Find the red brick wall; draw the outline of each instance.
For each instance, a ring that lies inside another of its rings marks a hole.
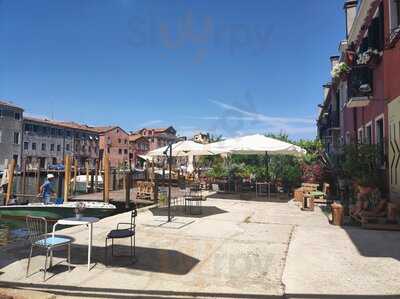
[[[120,128],[116,128],[112,130],[104,133],[100,135],[100,148],[104,150],[104,153],[108,153],[109,148],[110,162],[111,167],[116,167],[120,164],[126,161],[129,161],[129,135]]]

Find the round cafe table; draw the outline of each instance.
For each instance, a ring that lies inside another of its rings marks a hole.
[[[68,218],[60,219],[54,224],[53,229],[53,236],[54,238],[55,230],[57,225],[74,226],[84,225],[88,226],[89,230],[88,241],[88,270],[90,270],[91,262],[92,239],[93,235],[93,223],[97,222],[100,220],[98,218],[92,217],[82,217],[78,219],[79,218],[73,217]]]

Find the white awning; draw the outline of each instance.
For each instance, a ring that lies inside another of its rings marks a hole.
[[[253,154],[257,155],[264,154],[274,155],[279,154],[297,156],[302,156],[306,154],[306,150],[305,150],[300,147],[287,142],[282,141],[259,134],[240,137],[232,138],[222,141],[209,144],[205,145],[207,149],[212,152],[231,154]]]
[[[190,140],[186,140],[184,141],[180,141],[174,144],[172,144],[172,156],[195,156],[214,155],[215,153],[209,150],[202,144],[200,144]],[[169,153],[167,150],[168,146],[164,146],[164,147],[159,148],[149,152],[146,155],[151,157],[164,156],[164,152]]]

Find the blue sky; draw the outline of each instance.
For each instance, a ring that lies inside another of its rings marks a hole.
[[[273,0],[231,1],[226,0],[148,1],[112,0],[106,1],[84,0],[18,0],[0,0],[0,98],[22,105],[29,114],[76,121],[94,125],[116,124],[130,131],[144,126],[157,127],[173,125],[181,135],[190,135],[194,132],[205,131],[226,136],[263,132],[285,131],[293,138],[314,138],[317,106],[322,100],[322,86],[329,78],[329,57],[337,53],[338,43],[344,36],[344,23],[343,0]]]

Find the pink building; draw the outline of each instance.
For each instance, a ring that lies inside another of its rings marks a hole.
[[[400,88],[399,80],[400,72],[400,0],[345,0],[344,5],[346,20],[346,40],[341,41],[339,46],[340,56],[335,56],[331,58],[333,70],[339,63],[347,65],[348,69],[347,73],[333,77],[326,89],[324,100],[318,120],[319,137],[324,142],[327,153],[334,156],[342,144],[357,143],[375,144],[378,150],[381,174],[384,185],[384,193],[388,193],[391,201],[400,197],[400,153],[398,149],[400,145]]]
[[[94,129],[99,133],[99,137],[100,157],[102,157],[105,153],[109,154],[110,158],[110,166],[114,168],[122,165],[129,162],[129,134],[118,126],[110,126],[106,127],[95,127]]]
[[[133,135],[140,135],[146,138],[149,144],[149,150],[152,150],[165,146],[170,143],[174,143],[178,141],[179,139],[176,135],[176,130],[171,126],[167,128],[144,128],[138,131],[133,133]]]
[[[130,154],[130,158],[132,162],[132,165],[136,167],[139,165],[139,155],[145,155],[149,150],[150,146],[147,138],[139,134],[132,134],[129,136]]]

